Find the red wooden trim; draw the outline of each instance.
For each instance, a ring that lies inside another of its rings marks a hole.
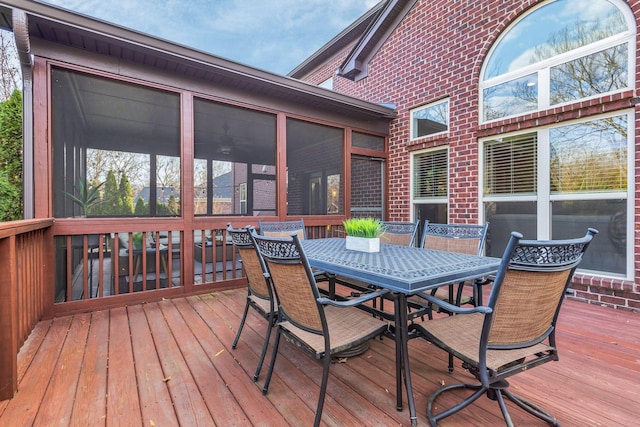
[[[17,390],[17,356],[18,350],[17,337],[18,333],[17,328],[18,317],[17,312],[17,296],[16,249],[16,235],[0,240],[0,265],[4,267],[3,272],[0,276],[0,326],[0,372],[0,400],[10,399]]]

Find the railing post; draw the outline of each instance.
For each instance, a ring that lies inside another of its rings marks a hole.
[[[0,274],[0,390],[0,400],[11,399],[17,390],[17,355],[18,351],[17,324],[17,313],[15,309],[17,302],[17,287],[16,235],[0,239],[0,265],[8,269]]]

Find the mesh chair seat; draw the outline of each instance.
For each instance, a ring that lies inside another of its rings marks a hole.
[[[437,341],[439,346],[454,354],[458,358],[477,369],[479,362],[479,349],[484,317],[482,313],[471,313],[473,314],[454,316],[450,318],[440,318],[429,321],[428,330],[431,337]],[[555,352],[555,348],[545,344],[540,343],[530,347],[507,350],[487,350],[486,367],[495,372],[499,372],[501,367],[509,365],[516,361],[545,352],[549,353]]]
[[[253,304],[259,308],[262,312],[266,314],[270,314],[270,300],[257,295],[249,295],[248,297]],[[277,309],[276,307],[274,311],[276,315],[277,313]]]
[[[513,233],[506,248],[490,294],[487,306],[466,309],[439,301],[431,295],[424,294],[420,296],[434,304],[441,304],[455,315],[411,325],[411,329],[431,343],[463,361],[463,365],[479,382],[474,384],[459,383],[438,388],[429,398],[427,405],[427,416],[431,425],[437,425],[438,421],[450,416],[468,406],[483,395],[498,403],[507,425],[513,426],[505,401],[506,397],[520,408],[552,425],[558,425],[557,419],[537,405],[512,393],[507,378],[548,362],[558,360],[555,337],[556,323],[565,292],[586,250],[597,231],[590,228],[583,238],[554,241],[521,240],[523,235]],[[454,389],[469,389],[475,391],[463,400],[451,407],[434,414],[434,408],[443,406],[435,403],[440,395]]]
[[[360,346],[360,344],[369,340],[371,336],[381,333],[385,327],[378,319],[373,317],[363,310],[346,310],[342,308],[327,306],[324,311],[326,317],[328,333],[330,340],[330,354],[333,356],[338,355],[349,349]],[[300,340],[299,341],[304,343],[316,354],[316,358],[323,357],[325,350],[324,336],[312,333],[295,326],[291,322],[285,321],[279,325]]]

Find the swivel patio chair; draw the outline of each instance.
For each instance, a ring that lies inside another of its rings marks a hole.
[[[482,255],[488,227],[489,223],[483,225],[471,224],[445,224],[431,223],[425,221],[420,247],[427,249],[433,249],[475,255]],[[482,303],[482,294],[481,287],[489,282],[485,279],[481,280],[477,280],[472,283],[473,287],[473,297],[463,295],[463,291],[464,283],[458,284],[457,291],[454,296],[454,284],[435,290],[432,294],[444,301],[459,306],[466,304],[478,305]]]
[[[276,335],[270,367],[263,388],[263,393],[267,393],[277,357],[282,334],[298,347],[310,353],[315,359],[323,361],[323,372],[314,425],[318,426],[321,419],[332,357],[368,343],[371,338],[380,334],[386,329],[387,323],[356,307],[358,305],[383,295],[388,290],[380,290],[349,301],[337,301],[320,297],[315,278],[304,252],[299,236],[293,232],[291,238],[271,238],[251,233],[254,243],[265,261],[278,301],[278,318]]]
[[[296,232],[301,241],[307,238],[306,230],[303,219],[298,220],[286,221],[266,221],[258,220],[259,228],[259,234],[268,237],[290,238],[292,233]],[[328,288],[321,290],[332,298],[335,296],[335,275],[319,270],[313,269],[317,282],[328,282]]]
[[[248,292],[245,306],[241,322],[231,348],[236,349],[241,334],[247,317],[249,308],[255,309],[268,322],[263,345],[257,367],[253,377],[254,381],[257,381],[264,361],[269,341],[272,328],[277,318],[277,306],[275,302],[272,287],[266,272],[266,268],[262,259],[259,253],[255,248],[249,233],[250,227],[243,229],[236,229],[232,228],[231,224],[228,224],[227,233],[230,237],[241,259],[243,268],[248,281]]]
[[[451,304],[440,302],[457,315],[439,318],[410,326],[420,336],[461,360],[464,366],[480,382],[476,384],[454,384],[441,387],[428,398],[427,415],[431,425],[436,426],[437,422],[466,407],[484,394],[492,400],[497,401],[507,425],[513,425],[504,400],[505,397],[527,412],[553,425],[558,425],[557,420],[538,406],[510,392],[506,378],[548,362],[559,360],[555,337],[556,323],[565,292],[584,253],[597,231],[589,228],[585,236],[578,239],[550,241],[521,240],[522,234],[512,233],[492,288],[487,306],[461,308]],[[437,414],[433,413],[436,400],[441,394],[454,389],[469,389],[475,391],[456,405]],[[422,296],[436,303],[436,298],[430,295]]]

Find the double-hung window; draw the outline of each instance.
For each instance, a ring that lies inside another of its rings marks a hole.
[[[436,149],[414,153],[412,156],[412,198],[414,220],[420,221],[422,225],[426,219],[432,222],[443,223],[447,223],[448,191],[448,147],[440,147]]]
[[[556,239],[570,238],[585,234],[587,227],[597,228],[601,234],[593,241],[591,253],[581,262],[581,269],[607,273],[625,277],[630,273],[632,259],[627,255],[633,251],[626,243],[631,241],[633,226],[627,213],[632,211],[632,183],[633,123],[633,111],[616,113],[540,129],[530,132],[482,140],[483,165],[482,178],[484,217],[490,224],[487,242],[487,254],[499,257],[505,247],[511,231],[518,231],[527,238]]]

